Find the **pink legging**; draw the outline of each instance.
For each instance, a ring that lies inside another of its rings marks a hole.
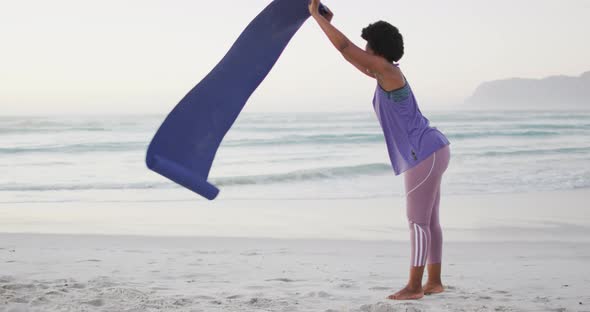
[[[443,174],[446,170],[449,164],[450,158],[450,146],[446,145],[415,166],[405,172],[404,177],[405,184],[407,217],[409,222],[411,247],[411,266],[423,266],[427,264],[441,263],[442,257],[442,231],[439,220],[439,211],[441,183]]]

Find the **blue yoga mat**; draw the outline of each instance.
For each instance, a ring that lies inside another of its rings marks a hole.
[[[156,133],[147,150],[146,163],[148,168],[212,201],[218,194],[220,189],[207,181],[216,152],[223,138],[237,118],[248,99],[270,71],[290,40],[310,15],[308,9],[309,0],[275,0],[270,4],[250,23],[217,66],[181,100],[164,121]],[[321,7],[321,13],[325,12],[325,8]]]

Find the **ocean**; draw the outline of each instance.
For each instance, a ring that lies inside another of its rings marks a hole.
[[[222,190],[216,200],[233,199],[352,199],[403,196],[403,175],[395,176],[389,162],[384,138],[374,112],[352,113],[243,113],[225,137],[218,151],[208,179]],[[205,200],[146,168],[145,159],[146,148],[165,115],[104,115],[100,116],[2,116],[0,122],[0,203],[52,202],[155,201]],[[590,112],[554,111],[423,111],[431,125],[443,132],[451,142],[451,161],[442,183],[443,193],[448,194],[522,193],[540,191],[590,188]]]

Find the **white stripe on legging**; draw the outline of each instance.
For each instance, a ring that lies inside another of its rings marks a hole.
[[[418,232],[415,222],[414,224],[414,242],[415,250],[413,266],[417,266],[417,262],[419,249],[419,238],[418,240],[419,230]]]
[[[404,195],[406,197],[413,191],[415,190],[427,180],[431,173],[435,165],[436,156],[436,152],[435,151],[433,158],[434,156],[432,166],[428,174],[424,180],[411,190]]]
[[[414,223],[415,239],[415,247],[414,262],[414,266],[424,266],[425,258],[427,250],[427,239],[425,231],[418,225]]]

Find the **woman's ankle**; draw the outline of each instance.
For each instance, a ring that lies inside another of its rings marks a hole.
[[[436,279],[438,278],[430,279],[431,278],[427,279],[426,284],[429,285],[442,285],[442,282],[440,278]]]

